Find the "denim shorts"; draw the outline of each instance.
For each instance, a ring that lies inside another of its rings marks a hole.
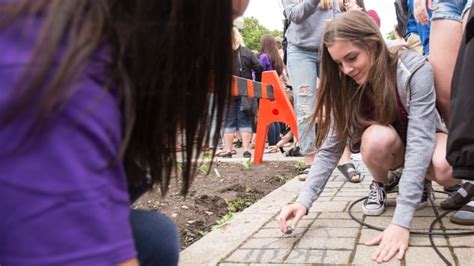
[[[443,19],[452,20],[462,22],[462,19],[466,12],[470,9],[473,0],[433,0],[432,3],[433,10],[432,11],[432,20]]]
[[[253,119],[251,115],[243,113],[240,109],[241,97],[233,97],[230,102],[225,111],[226,115],[224,121],[224,133],[246,132],[252,132],[252,123]]]

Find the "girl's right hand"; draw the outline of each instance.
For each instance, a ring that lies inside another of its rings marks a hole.
[[[278,222],[280,229],[280,230],[283,234],[286,233],[287,229],[287,221],[293,218],[294,218],[293,225],[293,230],[295,229],[299,222],[306,213],[307,210],[305,206],[300,203],[294,203],[292,204],[284,207],[281,211],[279,216],[278,217]]]

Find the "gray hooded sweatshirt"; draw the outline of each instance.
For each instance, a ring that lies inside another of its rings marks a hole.
[[[410,229],[417,205],[421,199],[423,187],[423,181],[431,161],[435,146],[435,138],[436,130],[443,130],[443,125],[435,106],[435,94],[432,68],[425,58],[410,50],[403,50],[397,68],[397,88],[400,99],[408,113],[408,123],[404,170],[399,183],[399,193],[392,223]],[[317,153],[310,169],[309,175],[302,188],[296,201],[302,204],[309,210],[313,202],[319,197],[342,154],[346,141],[336,142],[334,131],[330,131],[328,136]]]
[[[291,44],[310,51],[318,51],[319,49],[326,22],[336,16],[339,12],[337,1],[333,0],[333,9],[323,10],[318,7],[320,0],[306,0],[303,2],[296,0],[283,0],[284,11],[286,16],[291,22],[285,34],[288,41]]]

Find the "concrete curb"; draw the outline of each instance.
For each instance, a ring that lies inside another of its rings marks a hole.
[[[234,251],[248,239],[252,235],[258,231],[265,224],[272,222],[273,218],[280,208],[294,201],[297,195],[300,185],[304,184],[296,178],[293,179],[269,194],[251,206],[235,216],[234,218],[220,228],[212,231],[198,241],[181,252],[180,257],[179,265],[216,265],[223,259]]]

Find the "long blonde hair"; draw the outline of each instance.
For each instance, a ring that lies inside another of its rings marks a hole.
[[[397,120],[399,116],[397,103],[395,83],[398,55],[389,51],[377,26],[366,14],[360,11],[349,11],[340,15],[327,23],[323,38],[321,60],[321,82],[318,90],[316,111],[312,121],[319,121],[316,145],[319,147],[328,134],[332,119],[337,139],[342,140],[349,138],[356,143],[360,141],[363,130],[372,124],[383,124],[387,125]],[[356,46],[368,52],[371,64],[368,74],[368,79],[365,84],[359,85],[351,78],[343,73],[336,62],[332,58],[328,51],[329,47],[339,40],[349,41]],[[367,103],[372,104],[374,118],[366,117]]]
[[[242,36],[239,31],[236,27],[233,27],[232,32],[232,47],[234,51],[238,49],[240,46],[245,47],[245,44]]]

